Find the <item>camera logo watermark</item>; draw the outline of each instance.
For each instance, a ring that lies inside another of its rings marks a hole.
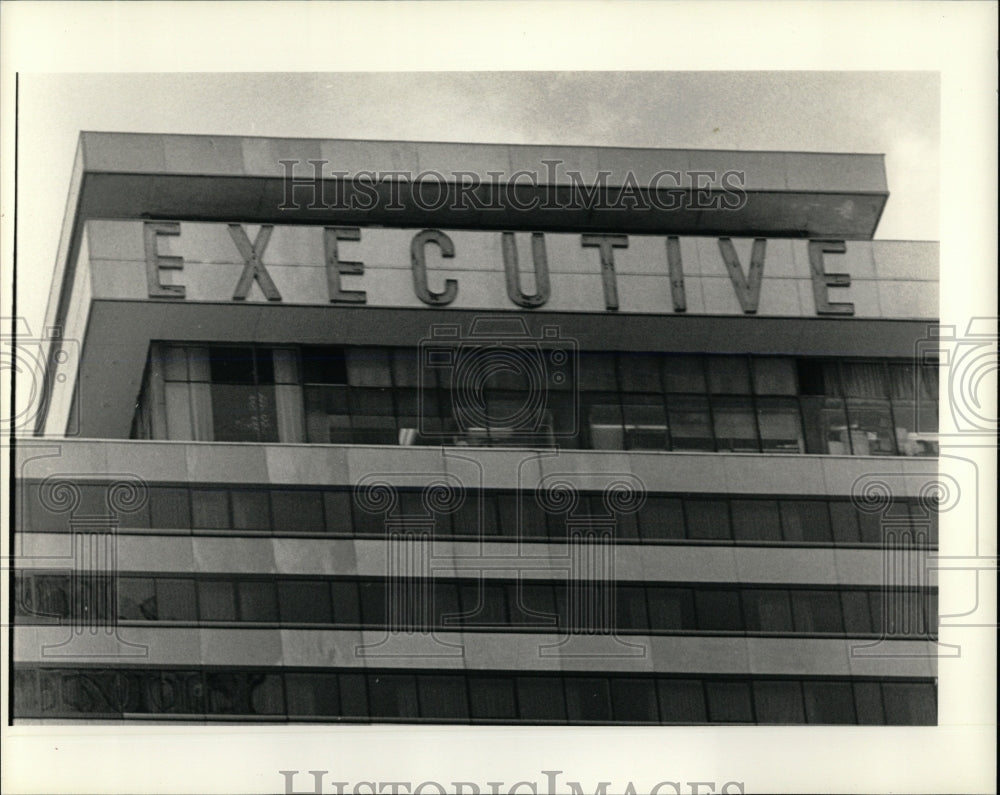
[[[523,318],[481,316],[474,319],[467,334],[456,324],[433,324],[428,337],[419,341],[419,395],[422,436],[464,446],[554,446],[557,439],[579,434],[578,348],[575,339],[564,337],[557,326],[544,326],[538,337],[532,337]],[[451,403],[446,427],[439,427],[430,408],[441,400]]]
[[[79,395],[72,387],[76,377],[80,356],[79,341],[65,337],[62,328],[57,326],[47,328],[39,338],[33,335],[26,319],[22,317],[0,317],[0,370],[5,378],[9,378],[15,387],[16,405],[5,404],[0,411],[0,433],[7,435],[33,435],[41,418],[45,416],[53,405],[53,391],[59,389],[61,405],[67,419],[67,425],[52,435],[63,437],[79,435]]]

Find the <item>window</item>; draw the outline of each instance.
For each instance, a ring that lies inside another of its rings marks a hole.
[[[801,724],[805,722],[803,699],[801,685],[797,682],[760,680],[753,683],[754,702],[757,722],[761,724]]]
[[[285,580],[278,583],[278,600],[282,621],[290,623],[331,623],[333,618],[331,597],[326,583],[315,581],[303,581]]]
[[[474,395],[459,395],[452,383],[455,367],[420,367],[419,349],[351,346],[170,345],[154,343],[133,422],[133,434],[144,438],[386,445],[553,445],[613,450],[666,450],[928,456],[937,455],[937,369],[894,360],[861,361],[759,356],[687,355],[641,352],[580,352],[578,378],[560,368],[558,383],[549,357],[540,360],[528,350],[513,351],[521,369],[491,369],[476,386]],[[493,356],[495,350],[464,347],[456,353],[465,364]],[[536,402],[525,372],[540,369],[545,399]],[[470,411],[469,397],[478,399],[478,409]]]
[[[749,682],[719,682],[709,680],[705,685],[708,707],[708,717],[711,722],[736,723],[753,723],[753,711]]]
[[[803,683],[806,716],[808,723],[825,724],[852,724],[857,723],[851,684],[846,682],[807,681]]]
[[[661,720],[665,723],[707,723],[707,712],[703,684],[700,680],[672,679],[661,679],[657,682]]]
[[[520,717],[526,720],[551,721],[566,722],[566,704],[563,689],[563,680],[558,676],[537,677],[517,677],[518,702],[520,709]]]
[[[417,696],[416,679],[413,675],[399,674],[368,674],[368,689],[370,700],[372,718],[416,718],[420,716]]]
[[[511,720],[517,717],[517,710],[514,683],[512,678],[473,676],[469,680],[469,687],[471,718],[478,719]]]

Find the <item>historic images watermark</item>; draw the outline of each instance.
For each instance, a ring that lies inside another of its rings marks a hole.
[[[280,770],[286,795],[552,795],[567,791],[575,795],[583,795],[592,792],[596,795],[742,795],[746,789],[743,781],[695,781],[661,780],[651,784],[628,781],[606,781],[582,783],[568,779],[560,781],[560,777],[566,775],[560,770],[541,770],[539,780],[524,780],[515,782],[493,781],[476,782],[464,781],[381,781],[369,780],[356,782],[327,780],[328,770]]]
[[[629,171],[619,175],[604,169],[587,175],[557,159],[542,160],[543,171],[529,169],[488,171],[457,170],[446,173],[435,170],[414,171],[406,170],[338,170],[326,159],[306,160],[287,159],[279,161],[284,171],[283,199],[278,210],[375,210],[399,211],[409,208],[430,212],[451,211],[481,212],[511,210],[525,213],[583,207],[594,210],[649,211],[713,210],[736,211],[747,205],[746,173],[738,170],[661,170],[645,177]]]

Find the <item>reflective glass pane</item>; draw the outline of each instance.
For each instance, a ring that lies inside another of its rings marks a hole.
[[[708,720],[703,686],[701,681],[697,680],[675,679],[660,679],[657,683],[661,720],[665,723],[704,723]]]
[[[753,710],[751,698],[750,686],[749,682],[723,682],[708,680],[705,686],[707,698],[709,720],[713,722],[734,723],[753,723]]]
[[[680,498],[650,496],[646,501],[639,515],[642,538],[646,540],[667,539],[681,539],[685,537],[685,529],[683,503]]]
[[[832,539],[830,520],[826,502],[821,500],[780,500],[781,521],[783,536],[785,541],[828,542]]]
[[[741,500],[735,499],[730,501],[733,527],[733,536],[735,540],[758,541],[781,541],[781,530],[777,502],[773,500],[754,499],[748,500]]]
[[[672,450],[690,450],[713,451],[715,446],[707,398],[695,396],[669,396],[667,404],[671,443]]]
[[[790,358],[756,357],[752,359],[754,379],[754,392],[759,395],[794,395],[798,393],[798,386],[796,374],[795,360]]]
[[[611,681],[611,695],[615,720],[630,723],[657,723],[659,719],[658,702],[654,679],[614,677]]]
[[[421,717],[430,718],[464,719],[469,716],[469,712],[465,680],[462,675],[420,675],[417,680]]]
[[[706,360],[708,368],[709,384],[709,391],[718,394],[750,394],[750,388],[748,358],[740,356],[707,356]]]
[[[713,500],[705,499],[684,499],[688,537],[692,539],[730,539],[732,536],[730,528],[729,510],[727,501],[722,499]]]
[[[667,355],[662,358],[664,387],[667,392],[703,394],[707,392],[707,386],[705,374],[704,358],[696,355]]]
[[[592,677],[578,677],[572,676],[565,679],[565,688],[568,720],[575,722],[584,721],[610,721],[612,717],[609,683],[606,678]]]
[[[554,676],[517,677],[517,687],[520,718],[526,720],[549,721],[566,721],[566,706],[561,678]]]
[[[807,722],[814,724],[852,724],[857,723],[851,684],[846,682],[805,681],[803,685]]]
[[[761,724],[771,724],[800,725],[805,723],[804,705],[801,686],[798,682],[762,680],[754,682],[753,687],[756,721]]]

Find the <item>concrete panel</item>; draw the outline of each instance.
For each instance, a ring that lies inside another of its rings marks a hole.
[[[479,482],[482,488],[534,489],[541,479],[540,460],[551,453],[522,450],[508,450],[492,448],[468,448],[464,450],[450,450],[442,455],[447,473],[461,479],[463,484],[471,484],[470,464],[479,470]]]
[[[351,483],[348,472],[346,447],[290,445],[269,445],[264,448],[265,463],[267,476],[266,482],[273,484],[308,485],[347,485]]]
[[[280,574],[339,576],[355,575],[358,570],[355,548],[355,541],[348,539],[313,539],[283,538],[273,540],[273,556],[275,571]]]
[[[787,184],[785,154],[778,152],[735,152],[712,150],[691,150],[689,157],[689,167],[691,171],[714,171],[717,176],[710,182],[717,187],[725,179],[725,185],[742,185],[744,189],[765,191],[784,190]],[[698,185],[704,185],[707,178],[703,177],[699,179]],[[736,172],[741,175],[740,179],[734,174],[727,177],[727,172]]]
[[[617,279],[617,286],[620,305],[622,311],[653,314],[669,313],[673,311],[670,278],[666,275],[648,276],[640,275],[618,274]]]
[[[802,241],[775,239],[767,239],[764,272],[765,277],[809,278],[809,269],[803,269],[800,262],[796,258],[794,250]],[[742,263],[749,262],[752,244],[744,249],[737,248]]]
[[[363,577],[387,577],[390,571],[389,560],[389,547],[385,541],[373,539],[355,539],[354,544],[357,575]],[[414,571],[414,575],[419,573]]]
[[[750,672],[747,638],[735,636],[726,637],[716,636],[671,635],[650,637],[653,656],[653,670],[659,673],[724,674],[745,674]]]
[[[833,550],[834,565],[836,573],[836,579],[840,584],[881,586],[885,584],[885,570],[886,562],[884,549],[880,548],[859,549],[841,548]]]
[[[665,236],[628,235],[628,248],[615,249],[615,271],[619,276],[631,274],[650,275],[665,277],[669,275]],[[584,257],[595,271],[599,271],[599,266],[594,266],[591,256]],[[681,252],[683,261],[685,249],[694,247],[683,247]],[[579,236],[571,236],[576,238],[576,245],[580,246]]]
[[[624,581],[627,573],[636,573],[638,579],[656,582],[733,582],[738,580],[737,569],[737,557],[739,552],[730,546],[702,545],[684,545],[656,546],[644,546],[623,548],[616,552],[616,574]],[[638,556],[637,566],[631,563]]]
[[[143,300],[148,297],[148,283],[145,271],[145,263],[137,261],[109,260],[95,260],[89,263],[93,296],[104,299],[134,299]],[[160,279],[163,284],[173,283],[173,277],[166,275]]]
[[[798,455],[722,455],[720,462],[721,474],[725,477],[724,487],[718,488],[733,494],[814,494],[819,495],[827,493],[822,458],[814,456]]]
[[[690,275],[701,275],[715,277],[726,277],[726,270],[719,246],[717,237],[708,237],[701,236],[692,238],[695,256],[689,258],[685,256],[684,263],[685,272]],[[738,248],[741,253],[741,262],[749,262],[749,258],[742,258],[742,250]]]
[[[275,542],[271,538],[249,537],[232,538],[216,537],[193,537],[194,566],[197,571],[207,573],[245,573],[272,574],[277,572],[274,549]]]
[[[586,185],[595,184],[598,174],[601,169],[598,150],[591,148],[530,146],[509,146],[508,150],[510,162],[510,177],[522,170],[538,175],[538,184],[549,184],[548,169],[542,162],[550,159],[558,162],[554,167],[556,185],[574,185],[579,183],[571,179],[567,172],[574,171],[580,173],[576,179]],[[608,185],[619,185],[624,175],[616,175],[608,180]],[[530,184],[529,177],[521,177],[514,182]]]
[[[412,142],[396,141],[324,140],[320,142],[320,156],[328,162],[322,168],[328,174],[335,171],[347,172],[353,175],[359,172],[386,171],[403,171],[414,174],[420,171],[418,153],[425,144]],[[311,176],[311,167],[304,163],[296,174]]]
[[[191,483],[266,483],[268,474],[262,445],[248,443],[190,443],[186,448],[189,476]]]
[[[357,446],[346,449],[349,483],[355,486],[376,476],[382,481],[397,485],[416,486],[425,485],[439,481],[442,465],[442,455],[440,449],[428,447],[412,447],[406,448]]]
[[[436,172],[442,175],[445,182],[455,182],[454,171],[469,171],[477,173],[483,181],[492,181],[487,172],[497,172],[510,173],[510,165],[509,148],[500,146],[487,148],[476,144],[441,142],[425,142],[420,144],[417,150],[417,163],[419,172]]]
[[[756,547],[742,547],[735,550],[735,556],[737,575],[735,579],[741,583],[773,583],[834,585],[841,581],[835,563],[832,549]]]
[[[621,184],[629,173],[633,175],[635,184],[644,189],[656,185],[662,190],[690,185],[688,174],[691,157],[696,157],[701,153],[684,150],[662,150],[639,148],[598,149],[597,163],[600,170],[609,172],[617,178],[609,180],[609,184]],[[664,171],[679,172],[680,180],[670,176],[664,176],[654,183],[654,177]]]
[[[938,281],[940,277],[940,246],[939,242],[921,241],[872,241],[872,246],[876,271],[881,279],[905,279]]]
[[[120,570],[126,572],[135,571],[142,572],[147,571],[181,573],[189,573],[194,570],[196,557],[194,550],[194,540],[189,536],[165,537],[130,535],[119,535],[117,539],[117,565]]]
[[[750,673],[763,675],[828,676],[842,676],[851,674],[848,658],[848,641],[843,639],[807,638],[773,638],[751,637],[746,639]]]
[[[243,151],[240,138],[232,137],[193,135],[165,135],[163,141],[166,170],[173,173],[234,175],[243,173]]]
[[[465,668],[469,670],[492,669],[526,671],[557,671],[563,668],[564,664],[557,651],[553,648],[543,654],[542,647],[555,647],[562,638],[557,635],[548,634],[469,632],[463,635],[465,650]]]
[[[646,636],[628,635],[617,636],[599,635],[572,635],[557,641],[541,650],[543,658],[556,654],[561,661],[561,670],[569,672],[591,672],[600,673],[623,672],[647,673],[653,671],[655,666],[651,638]]]
[[[50,476],[71,479],[82,477],[103,477],[112,470],[107,454],[107,446],[103,441],[95,440],[80,441],[60,440],[57,444],[47,443],[38,456],[24,461],[32,454],[31,448],[25,445],[21,454],[23,462],[16,476],[22,478],[32,478],[43,479]]]
[[[817,459],[821,462],[826,489],[825,494],[832,496],[851,496],[858,482],[862,480],[866,481],[876,475],[884,475],[893,485],[902,483],[902,464],[899,458],[891,457],[870,457],[822,456]]]
[[[166,170],[165,147],[165,136],[152,134],[102,133],[82,132],[81,137],[85,167],[87,171],[162,172]]]
[[[209,666],[280,666],[283,662],[281,632],[275,629],[255,629],[203,628],[199,631],[201,651],[200,657],[203,664]]]
[[[116,472],[132,473],[148,482],[183,482],[188,480],[186,444],[179,442],[164,442],[131,440],[127,442],[111,441],[103,441],[109,462]]]
[[[76,567],[77,563],[74,553],[73,537],[68,533],[16,533],[15,540],[16,569],[52,569],[69,570]]]
[[[564,274],[552,273],[550,277],[552,296],[545,308],[549,311],[577,311],[602,312],[606,311],[606,303],[597,250],[593,249],[594,261],[592,265],[586,266],[588,273],[582,274]]]
[[[629,453],[632,473],[639,478],[650,492],[724,492],[727,487],[723,456],[715,454],[685,453]]]
[[[937,655],[953,656],[955,649],[948,645],[941,645],[932,641],[902,640],[885,640],[871,641],[847,640],[850,671],[851,676],[937,677]]]
[[[293,160],[298,161],[293,172],[295,176],[313,177],[313,166],[306,161],[322,159],[323,155],[321,150],[320,141],[312,139],[246,138],[239,139],[243,156],[243,173],[256,176],[285,177],[286,171],[280,160]]]
[[[886,192],[884,159],[882,155],[812,153],[788,152],[784,155],[787,172],[787,187],[791,190],[808,190]]]
[[[363,667],[367,664],[365,658],[357,656],[356,649],[362,642],[361,631],[338,630],[295,629],[297,630],[281,630],[282,664],[289,667]]]
[[[810,306],[803,307],[798,286],[802,280],[796,279],[774,278],[764,277],[761,287],[760,299],[757,314],[764,316],[799,316],[808,315],[810,311]]]
[[[115,634],[74,634],[69,626],[38,627],[20,626],[15,629],[13,656],[15,663],[37,663],[71,665],[82,663],[92,664],[101,662],[118,665],[128,662],[147,666],[166,665],[198,665],[202,660],[198,629],[158,627],[117,627]]]
[[[884,316],[898,318],[918,318],[937,319],[940,314],[940,304],[938,283],[930,281],[896,281],[892,282],[879,282],[878,287],[880,304]]]
[[[89,260],[122,260],[145,261],[145,249],[143,235],[143,222],[134,221],[88,220],[84,225],[86,236],[86,247],[81,249]],[[162,242],[158,249],[162,253],[170,253]],[[171,238],[164,236],[160,239],[165,242]]]
[[[442,632],[437,634],[398,633],[390,634],[384,631],[361,631],[361,644],[366,648],[355,651],[355,657],[363,659],[368,667],[389,668],[429,668],[447,670],[460,670],[465,667],[462,645],[463,633]]]

